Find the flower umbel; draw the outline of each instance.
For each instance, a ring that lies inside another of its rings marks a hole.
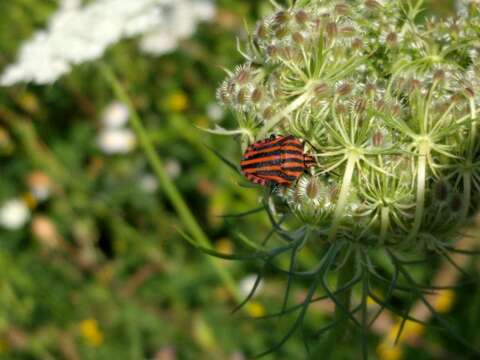
[[[0,86],[10,86],[20,82],[33,82],[39,84],[49,84],[66,74],[76,65],[101,58],[108,47],[123,39],[144,35],[140,46],[145,53],[158,56],[177,48],[178,41],[189,36],[194,32],[197,22],[211,19],[214,14],[214,4],[209,0],[137,0],[133,1],[117,0],[95,0],[84,6],[78,1],[64,1],[63,5],[49,20],[48,29],[37,32],[33,37],[21,47],[17,63],[8,66],[0,77]]]
[[[305,141],[305,149],[316,158],[316,164],[288,188],[280,187],[267,193],[263,201],[279,241],[287,243],[269,248],[262,245],[251,259],[263,259],[267,268],[282,256],[289,256],[291,267],[282,270],[289,276],[281,315],[296,309],[297,317],[282,344],[304,323],[308,308],[318,291],[322,291],[337,304],[332,334],[334,340],[320,344],[322,356],[328,356],[342,336],[348,320],[365,332],[375,319],[365,311],[369,296],[383,308],[396,311],[389,301],[402,290],[425,302],[423,292],[429,286],[418,284],[409,273],[413,259],[446,256],[453,251],[461,228],[467,225],[479,207],[480,181],[480,143],[478,136],[480,66],[472,51],[478,47],[480,16],[478,5],[469,1],[454,21],[455,33],[447,21],[433,20],[422,21],[418,15],[423,12],[422,1],[362,1],[300,0],[291,2],[289,7],[276,6],[273,14],[259,21],[241,52],[246,62],[230,73],[218,91],[218,100],[236,114],[240,128],[231,130],[215,128],[212,133],[240,135],[241,149],[272,135],[292,135]],[[311,279],[311,285],[303,302],[288,308],[290,284],[294,278]],[[296,259],[305,246],[319,256],[318,266],[306,268]],[[374,287],[386,287],[387,297],[383,300],[371,293]],[[338,288],[333,292],[328,281],[330,274],[338,274]],[[361,294],[360,305],[354,307],[352,297],[358,288]],[[387,259],[389,269],[377,261],[379,257]],[[367,357],[367,344],[362,340],[363,357]],[[403,318],[408,317],[408,311],[396,309]],[[292,213],[296,220],[284,221]],[[434,306],[429,309],[438,317]],[[465,344],[461,337],[452,335]]]

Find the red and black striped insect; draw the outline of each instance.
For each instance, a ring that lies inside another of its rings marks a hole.
[[[252,182],[263,186],[274,185],[290,186],[296,180],[300,177],[304,170],[316,164],[316,159],[312,156],[304,153],[304,143],[300,140],[292,135],[284,136],[278,136],[272,135],[270,138],[258,141],[247,148],[240,163],[242,171],[246,178]]]

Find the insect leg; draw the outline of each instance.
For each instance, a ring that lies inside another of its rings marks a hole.
[[[247,178],[247,179],[256,184],[263,185],[261,186],[266,186],[268,182],[268,181],[257,176],[253,174],[249,173],[245,173],[245,175]]]

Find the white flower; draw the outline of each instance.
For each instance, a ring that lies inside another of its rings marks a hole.
[[[195,13],[198,20],[203,21],[208,21],[212,19],[215,15],[216,11],[214,3],[210,0],[194,0],[191,4],[192,9],[194,13]]]
[[[223,107],[222,107],[216,103],[212,103],[208,105],[207,110],[207,114],[210,120],[217,122],[223,119],[224,115],[224,111]]]
[[[50,19],[46,30],[37,32],[30,40],[21,47],[16,64],[8,65],[0,77],[0,85],[8,86],[21,82],[34,82],[38,84],[52,83],[71,70],[72,65],[94,60],[102,56],[107,47],[124,38],[132,37],[151,32],[151,36],[157,36],[162,39],[163,48],[147,37],[144,41],[147,49],[155,49],[154,43],[160,51],[148,51],[159,55],[166,49],[170,50],[175,46],[178,39],[190,35],[194,30],[197,21],[210,17],[213,12],[213,5],[207,0],[96,0],[82,7],[78,0],[64,0],[59,9]],[[165,48],[165,40],[171,40]]]
[[[51,195],[52,191],[52,182],[50,177],[46,173],[39,171],[33,171],[27,178],[27,182],[29,186],[31,192],[35,199],[39,201],[44,201],[48,199]]]
[[[23,81],[33,81],[37,83],[51,83],[64,74],[70,71],[70,66],[65,59],[55,57],[53,54],[53,47],[51,38],[44,32],[38,32],[31,41],[23,45],[20,51],[19,58],[17,64],[8,66],[0,79],[0,84],[8,86]]]
[[[107,128],[118,128],[124,126],[128,122],[129,116],[129,111],[127,106],[121,102],[115,101],[109,104],[105,109],[102,116],[102,125]]]
[[[11,199],[2,204],[0,211],[0,226],[10,230],[15,230],[20,228],[24,226],[30,217],[30,212],[28,208],[24,202],[19,199]]]
[[[81,5],[81,1],[83,0],[61,0],[60,5],[59,5],[61,9],[67,10],[71,10],[78,9]]]
[[[160,55],[168,53],[176,49],[177,45],[178,39],[166,31],[158,31],[145,35],[142,40],[140,47],[143,52],[153,55]]]
[[[177,0],[165,9],[164,21],[142,38],[140,49],[146,53],[154,55],[160,55],[172,51],[176,48],[179,41],[192,35],[198,22],[212,19],[215,13],[215,8],[211,0]]]
[[[140,189],[141,189],[146,193],[150,194],[155,193],[158,189],[158,182],[155,176],[151,174],[145,174],[140,178],[139,185]]]
[[[169,178],[175,179],[179,176],[182,170],[180,163],[177,160],[170,158],[165,161],[165,169],[166,173],[171,177]]]
[[[120,128],[106,128],[99,133],[98,140],[98,145],[102,151],[106,154],[125,154],[129,152],[135,148],[136,143],[136,139],[134,133],[130,129]]]
[[[248,296],[254,287],[257,278],[257,274],[250,274],[240,280],[239,287],[240,292],[244,297]],[[264,284],[262,280],[261,280],[258,285],[255,291],[254,296],[254,297],[259,294],[259,293],[263,288]]]

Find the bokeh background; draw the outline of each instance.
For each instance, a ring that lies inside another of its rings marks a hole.
[[[225,359],[238,360],[250,358],[275,344],[288,330],[289,318],[262,320],[256,318],[280,309],[286,279],[274,272],[268,274],[255,297],[239,312],[231,314],[239,296],[245,296],[253,284],[259,264],[242,262],[214,261],[188,244],[177,230],[185,228],[151,169],[133,133],[125,122],[129,111],[115,96],[110,86],[99,74],[99,60],[74,67],[72,72],[51,85],[22,85],[0,88],[0,359]],[[238,250],[238,237],[260,240],[270,231],[267,215],[255,214],[239,219],[225,219],[222,214],[238,213],[258,207],[259,190],[238,187],[238,177],[209,150],[207,144],[235,163],[240,156],[238,145],[232,138],[207,134],[198,128],[219,125],[226,128],[234,124],[233,116],[216,104],[215,90],[224,76],[223,68],[232,68],[242,60],[236,49],[236,38],[245,39],[245,23],[253,27],[256,20],[270,10],[270,2],[257,0],[216,0],[214,18],[198,25],[193,35],[180,41],[167,53],[160,55],[147,54],[139,49],[137,36],[109,47],[102,61],[112,68],[129,94],[144,123],[167,172],[211,243],[219,252],[230,253]],[[396,347],[392,345],[400,322],[386,311],[373,328],[368,340],[372,359],[465,359],[465,350],[443,331],[407,323]],[[0,4],[0,70],[15,61],[21,44],[46,25],[49,18],[57,10],[58,2],[51,0],[2,0]],[[480,293],[478,284],[478,261],[460,256],[457,260],[470,272],[469,283],[456,290],[439,292],[431,297],[436,308],[467,341],[480,345]],[[266,357],[272,359],[306,359],[302,334],[298,333],[277,352]],[[313,305],[305,329],[305,337],[331,317],[333,305],[327,301]],[[436,281],[463,283],[466,278],[444,264],[437,264],[426,273],[415,274]],[[448,17],[455,10],[452,2],[431,0],[428,12]],[[337,359],[358,359],[360,351],[353,333],[350,348],[338,348]],[[413,302],[411,308],[428,322],[428,311]],[[306,284],[295,283],[295,298],[302,299]],[[314,261],[306,253],[302,262]]]

